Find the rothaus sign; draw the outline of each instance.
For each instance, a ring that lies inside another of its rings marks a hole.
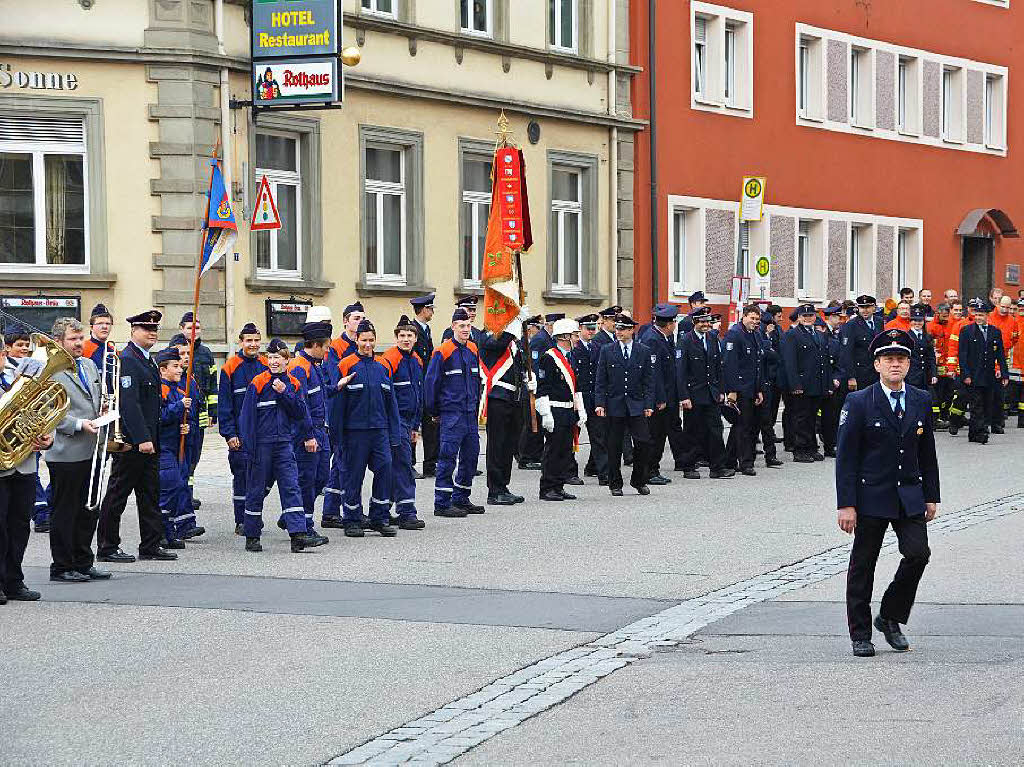
[[[17,88],[21,89],[70,91],[77,90],[79,81],[76,74],[72,73],[25,71],[12,70],[10,64],[0,63],[0,88],[4,89]]]

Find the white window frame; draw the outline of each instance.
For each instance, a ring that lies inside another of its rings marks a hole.
[[[896,119],[897,131],[906,132],[908,124],[910,88],[910,61],[904,57],[899,57],[897,61],[897,95],[896,100],[897,110]]]
[[[737,245],[736,250],[735,273],[738,276],[751,276],[751,239],[753,235],[752,228],[752,222],[746,221],[739,221],[737,228]]]
[[[90,212],[89,155],[87,144],[85,118],[83,115],[82,142],[36,141],[5,141],[0,135],[0,152],[31,155],[32,161],[34,235],[34,248],[35,262],[30,264],[0,263],[0,272],[25,273],[47,273],[86,274],[90,272]],[[46,260],[46,234],[45,155],[81,155],[83,164],[83,218],[84,264],[48,264]]]
[[[895,280],[897,285],[901,287],[907,285],[907,267],[908,245],[909,234],[907,230],[903,229],[897,229],[896,249]]]
[[[874,54],[873,50],[852,45],[849,50],[848,65],[848,112],[850,126],[860,129],[872,129],[874,125]]]
[[[860,277],[862,226],[853,223],[849,228],[847,251],[847,282],[846,286],[848,297],[854,297],[859,294],[860,282]]]
[[[460,27],[463,34],[480,37],[489,38],[493,38],[494,20],[494,0],[482,0],[485,4],[485,30],[477,30],[473,28],[473,21],[472,4],[474,0],[460,0]],[[461,3],[467,3],[467,18],[469,26],[461,26]]]
[[[983,141],[989,149],[1006,150],[1006,115],[1007,99],[1005,77],[1001,75],[987,72],[984,75],[984,103],[983,110],[984,132]]]
[[[699,16],[695,17],[693,43],[692,66],[693,77],[692,90],[697,97],[702,99],[707,98],[707,64],[708,60],[707,39],[707,20]],[[703,25],[703,30],[699,35],[697,29]]]
[[[811,244],[810,221],[797,219],[797,243],[794,268],[796,284],[795,288],[797,298],[803,298],[809,295]]]
[[[670,294],[675,295],[681,295],[685,293],[686,287],[686,274],[688,245],[687,241],[688,231],[688,218],[692,218],[692,211],[684,208],[675,208],[670,211],[670,235],[669,252],[671,257],[670,264]]]
[[[492,193],[469,190],[461,188],[461,203],[470,205],[471,212],[467,221],[463,222],[468,226],[473,250],[473,258],[471,264],[472,274],[468,275],[464,272],[460,273],[461,284],[465,287],[478,289],[481,285],[481,268],[483,253],[476,252],[480,239],[481,232],[479,231],[480,221],[478,214],[480,207],[486,207],[488,211],[488,216],[485,220],[489,220],[489,214],[492,201]],[[462,163],[469,161],[482,161],[486,162],[488,158],[476,152],[470,151],[463,151]],[[460,270],[464,268],[463,258],[464,254],[460,252]],[[464,183],[460,177],[460,186]],[[460,242],[463,234],[460,230]],[[483,234],[486,235],[486,224]]]
[[[379,8],[380,0],[361,0],[360,5],[361,12],[392,19],[397,19],[397,5],[400,0],[391,0],[391,11],[381,10]]]
[[[810,41],[802,39],[798,39],[798,63],[797,67],[798,75],[797,95],[798,99],[798,108],[800,116],[805,116],[809,113],[810,91]]]
[[[736,100],[736,45],[737,31],[733,22],[726,22],[724,52],[724,102],[730,106],[735,106]]]
[[[303,232],[302,205],[303,195],[301,169],[301,135],[285,131],[261,129],[257,132],[261,135],[272,135],[294,140],[296,153],[295,162],[296,171],[289,171],[256,167],[254,182],[257,187],[263,175],[267,177],[274,200],[279,200],[278,188],[280,184],[296,187],[296,214],[294,238],[296,245],[296,269],[281,269],[278,265],[278,240],[279,230],[270,230],[266,232],[270,242],[270,268],[256,267],[256,276],[260,279],[300,279],[302,274],[303,260],[301,232]]]
[[[577,201],[555,199],[552,192],[551,207],[552,214],[557,215],[557,223],[554,235],[555,249],[555,272],[551,291],[559,293],[579,293],[583,291],[585,279],[583,253],[584,244],[583,233],[584,207],[583,168],[555,164],[553,171],[575,174],[577,186]],[[566,268],[566,260],[564,251],[565,233],[565,219],[567,214],[577,214],[577,268],[578,282],[574,284],[565,282]]]
[[[388,285],[393,284],[407,284],[407,245],[409,229],[407,176],[407,147],[390,145],[375,141],[368,141],[365,149],[378,149],[388,151],[397,151],[400,156],[400,182],[388,182],[367,178],[364,171],[362,194],[373,194],[376,216],[377,269],[383,266],[384,258],[382,249],[384,241],[384,196],[396,196],[400,198],[400,205],[402,229],[400,240],[401,265],[399,274],[369,271],[365,246],[361,255],[367,283]]]
[[[559,39],[562,26],[562,0],[547,0],[554,5],[554,22],[549,41],[549,49],[565,53],[577,54],[579,46],[579,0],[570,0],[570,11],[572,15],[572,37],[571,44],[567,46]]]
[[[739,117],[753,118],[754,58],[753,54],[754,16],[749,12],[696,0],[691,0],[690,11],[691,108]],[[698,39],[697,28],[702,21],[705,29],[705,40]]]

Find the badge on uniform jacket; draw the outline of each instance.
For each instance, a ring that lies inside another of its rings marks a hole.
[[[132,379],[130,376],[122,376],[120,380],[121,388],[124,389],[128,389],[131,387]]]
[[[675,352],[675,356],[678,360],[679,359],[682,357],[682,351],[677,349]]]
[[[727,342],[726,344],[726,348],[727,352],[732,350],[734,346],[733,342]]]
[[[844,345],[848,345],[849,339],[848,337],[843,337],[842,340],[842,344]]]
[[[848,407],[844,407],[841,411],[839,419],[839,426],[844,425],[847,420],[848,416]]]
[[[650,358],[652,364],[656,364],[657,356],[652,354]]]

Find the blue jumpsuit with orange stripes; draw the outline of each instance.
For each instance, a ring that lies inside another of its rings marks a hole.
[[[427,370],[424,384],[425,412],[431,416],[440,418],[440,440],[435,487],[435,509],[448,509],[454,504],[468,503],[479,455],[478,409],[480,394],[479,359],[476,344],[469,340],[464,346],[451,338],[435,350]]]
[[[249,358],[239,351],[221,367],[218,400],[218,426],[220,434],[226,441],[235,438],[241,439],[238,423],[247,389],[252,380],[267,368],[265,359],[260,356]],[[228,457],[229,466],[232,476],[232,494],[235,525],[241,525],[244,521],[249,448],[242,439],[241,450],[229,450]]]
[[[341,456],[341,445],[336,441],[332,441],[330,474],[324,490],[324,501],[322,515],[325,519],[341,519],[343,476],[343,460]],[[331,342],[323,368],[325,381],[327,385],[326,397],[328,407],[338,393],[337,385],[340,379],[338,368],[340,361],[349,355],[356,353],[356,343],[343,333]]]
[[[397,404],[388,368],[376,359],[355,354],[346,356],[338,365],[339,378],[352,375],[352,379],[335,397],[331,404],[330,423],[332,440],[342,446],[340,453],[344,462],[343,517],[345,523],[361,523],[363,518],[361,491],[367,467],[374,473],[368,517],[371,523],[388,523],[389,517],[392,470],[391,449],[401,438]]]
[[[288,371],[300,382],[302,395],[308,407],[313,426],[313,434],[319,446],[314,454],[306,451],[302,440],[297,438],[292,442],[296,458],[307,528],[311,533],[314,529],[314,507],[316,499],[324,489],[329,477],[331,449],[327,430],[326,389],[326,377],[320,362],[311,357],[305,351],[301,351],[289,362]]]
[[[249,453],[245,506],[244,535],[248,538],[259,538],[263,527],[262,512],[266,490],[276,479],[282,510],[281,520],[290,534],[305,534],[307,527],[293,445],[295,439],[307,440],[313,436],[313,426],[307,405],[301,395],[301,385],[295,377],[287,373],[274,374],[267,370],[254,378],[247,388],[239,421],[240,436]],[[274,390],[272,382],[276,379],[285,382],[285,390],[280,394]]]
[[[178,383],[162,380],[159,434],[159,476],[160,482],[159,505],[163,521],[165,538],[169,541],[182,539],[183,534],[197,526],[188,486],[188,478],[190,469],[188,441],[187,435],[185,460],[179,460],[180,442],[184,411],[184,392]],[[194,420],[191,416],[188,420],[190,427],[194,428]]]
[[[399,517],[415,520],[417,514],[415,503],[415,479],[411,433],[420,431],[423,396],[423,370],[419,355],[415,351],[405,352],[396,346],[384,353],[379,359],[389,370],[395,395],[401,429],[401,439],[392,448],[392,471],[393,479],[391,497]]]

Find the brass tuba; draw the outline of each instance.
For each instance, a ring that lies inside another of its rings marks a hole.
[[[35,347],[31,357],[44,365],[37,376],[19,375],[0,399],[0,470],[9,470],[21,463],[34,450],[33,441],[37,438],[49,434],[66,415],[70,407],[67,393],[60,384],[51,380],[57,373],[75,368],[75,361],[60,345],[44,334],[32,333],[32,341]]]

